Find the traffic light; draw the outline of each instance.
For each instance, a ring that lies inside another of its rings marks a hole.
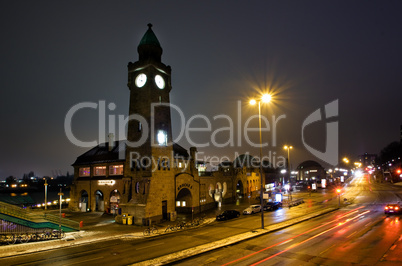
[[[338,206],[340,209],[340,200],[341,188],[337,188],[336,190],[338,197]]]

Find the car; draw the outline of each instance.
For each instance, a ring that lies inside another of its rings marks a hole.
[[[236,210],[226,210],[221,213],[222,214],[217,215],[216,220],[220,221],[227,220],[239,217],[240,216],[240,212]]]
[[[251,205],[243,211],[243,213],[244,215],[253,214],[261,211],[261,205]]]
[[[396,213],[400,214],[402,212],[401,210],[401,206],[398,204],[387,204],[384,209],[384,213],[387,214],[392,213]]]
[[[272,211],[276,210],[280,207],[280,203],[278,202],[266,202],[264,205],[264,211]]]

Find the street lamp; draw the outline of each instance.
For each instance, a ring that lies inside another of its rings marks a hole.
[[[59,211],[60,209],[59,214],[59,228],[60,238],[62,234],[60,233],[62,232],[61,225],[61,220],[62,216],[61,212],[62,208],[62,197],[64,194],[62,192],[62,188],[60,188],[60,192],[58,193],[59,197],[59,203],[60,207]]]
[[[44,182],[45,190],[45,210],[47,210],[47,187],[48,185],[46,177],[45,180],[45,184]]]
[[[294,148],[293,147],[289,145],[285,145],[284,148],[286,151],[287,149],[288,156],[288,160],[287,164],[288,162],[288,167],[289,181],[290,182],[291,169],[290,168],[290,150]]]
[[[263,203],[263,184],[262,165],[262,139],[261,120],[261,102],[266,103],[270,102],[272,97],[272,96],[268,94],[264,94],[258,102],[259,120],[259,127],[260,147],[260,194],[261,214],[261,226],[263,230],[264,228],[264,222]],[[249,101],[251,105],[255,105],[257,102],[257,100],[253,99]]]

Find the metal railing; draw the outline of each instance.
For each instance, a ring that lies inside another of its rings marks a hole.
[[[64,227],[70,228],[74,230],[79,230],[79,222],[74,221],[63,218],[62,220],[57,215],[33,213],[28,211],[22,208],[4,202],[0,202],[0,209],[1,219],[4,221],[10,222],[14,224],[24,226],[24,228],[34,228],[32,229],[45,228],[54,227],[54,225],[58,225],[59,223]],[[0,232],[2,232],[1,227],[0,228]]]

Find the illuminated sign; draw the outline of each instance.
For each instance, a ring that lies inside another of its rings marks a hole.
[[[117,182],[115,180],[98,180],[98,185],[113,185]]]
[[[326,188],[326,179],[321,179],[321,184],[322,188]]]

